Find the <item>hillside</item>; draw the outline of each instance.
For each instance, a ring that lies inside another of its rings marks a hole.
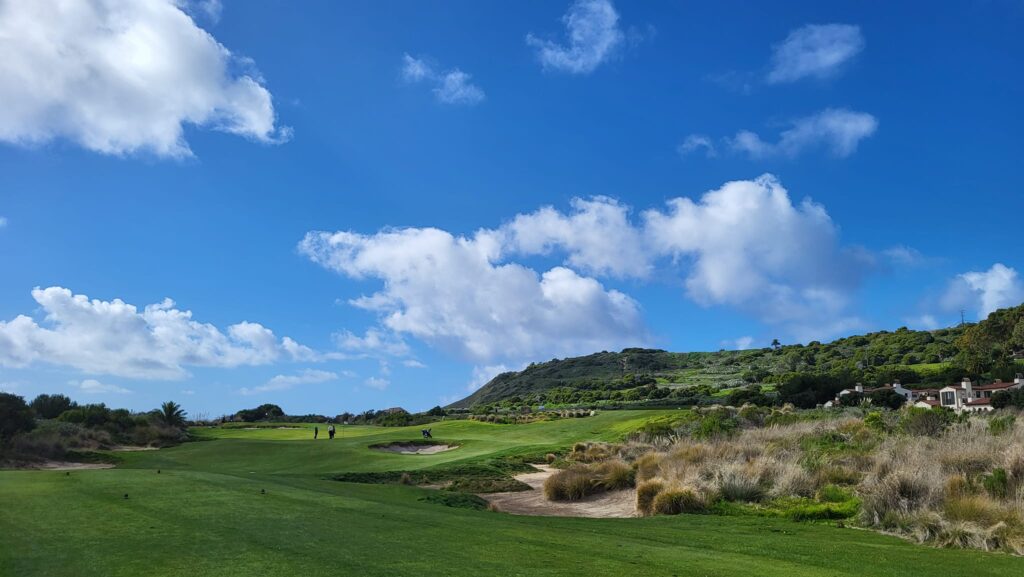
[[[1022,368],[1011,360],[1013,352],[1024,348],[1024,305],[995,312],[980,323],[930,331],[919,331],[903,328],[841,338],[832,342],[786,345],[751,350],[683,353],[652,349],[629,348],[617,353],[605,351],[585,356],[534,363],[522,371],[501,373],[473,394],[453,404],[451,408],[467,408],[495,403],[516,404],[550,404],[591,403],[604,401],[631,402],[669,398],[686,398],[687,394],[721,395],[750,383],[783,387],[798,381],[815,382],[807,387],[820,389],[804,399],[807,405],[827,399],[833,390],[856,383],[881,384],[897,379],[909,386],[931,386],[953,382],[964,376],[975,378],[1010,378]]]

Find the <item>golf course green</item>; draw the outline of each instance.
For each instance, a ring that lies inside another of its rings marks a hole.
[[[312,424],[291,428],[220,428],[192,430],[201,440],[162,450],[116,453],[120,464],[114,469],[62,471],[0,470],[0,576],[175,576],[516,575],[843,576],[1007,576],[1024,574],[1024,559],[974,551],[933,549],[865,530],[769,518],[686,515],[628,519],[594,519],[516,516],[488,511],[453,508],[422,500],[431,490],[401,485],[343,483],[329,478],[338,473],[410,470],[477,461],[504,455],[562,449],[579,440],[617,440],[662,411],[620,411],[584,418],[502,426],[467,420],[432,423],[434,439],[459,445],[457,449],[429,455],[407,455],[371,450],[368,445],[417,439],[420,428],[340,427],[338,438],[313,440]]]

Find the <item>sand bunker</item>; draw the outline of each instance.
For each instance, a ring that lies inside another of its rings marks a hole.
[[[113,468],[115,465],[107,463],[83,463],[56,461],[41,461],[43,462],[26,463],[16,467],[20,469],[62,471],[100,469],[106,469]]]
[[[590,496],[578,501],[548,501],[544,495],[543,489],[544,481],[558,470],[546,465],[535,465],[541,471],[516,475],[516,479],[529,485],[533,489],[525,491],[485,494],[480,495],[502,512],[519,515],[609,518],[637,517],[635,508],[636,496],[635,489],[606,492]]]
[[[158,447],[148,446],[114,446],[109,450],[116,452],[127,452],[150,451],[154,451],[159,449]]]
[[[440,444],[420,444],[396,442],[392,443],[377,445],[372,445],[368,448],[375,450],[403,454],[434,454],[451,450],[458,448],[458,445]]]

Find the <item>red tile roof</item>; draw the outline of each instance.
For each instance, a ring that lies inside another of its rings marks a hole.
[[[997,382],[987,385],[978,385],[971,387],[975,390],[1002,390],[1007,389],[1013,387],[1016,383],[1008,382]]]

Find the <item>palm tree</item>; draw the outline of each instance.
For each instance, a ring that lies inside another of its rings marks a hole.
[[[185,423],[186,412],[176,403],[172,401],[163,402],[158,412],[157,416],[160,421],[168,427],[183,428]]]
[[[774,350],[778,350],[781,346],[780,342],[777,338],[772,340],[771,346]]]

